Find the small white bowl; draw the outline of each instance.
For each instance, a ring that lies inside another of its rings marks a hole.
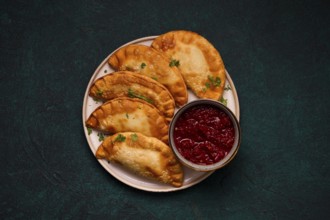
[[[229,163],[233,159],[237,153],[240,145],[241,139],[241,132],[239,123],[237,119],[231,110],[227,107],[221,103],[217,101],[208,99],[200,99],[191,102],[185,105],[178,110],[174,116],[170,124],[169,133],[169,143],[175,154],[182,164],[197,171],[211,171],[219,169],[223,167]],[[227,114],[231,120],[235,132],[234,143],[231,149],[225,157],[219,161],[215,163],[208,165],[202,165],[194,163],[183,157],[178,150],[175,144],[174,140],[173,135],[175,128],[176,123],[183,113],[195,106],[210,106],[215,107],[221,110]]]

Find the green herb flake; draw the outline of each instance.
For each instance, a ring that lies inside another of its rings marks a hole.
[[[126,114],[126,118],[129,119],[129,116],[127,112]]]
[[[180,61],[175,59],[171,59],[170,63],[169,64],[170,67],[176,66],[177,68],[180,64]]]
[[[219,87],[221,84],[221,79],[218,77],[216,77],[215,84],[213,84],[217,87]]]
[[[231,88],[229,84],[223,89],[226,91],[232,90],[231,89]]]
[[[217,87],[219,87],[221,83],[221,79],[219,77],[215,77],[210,75],[209,74],[208,79],[212,86]]]
[[[100,101],[101,102],[103,101],[100,99],[96,99],[98,98],[93,97],[93,99],[97,105]]]
[[[103,95],[103,91],[101,90],[97,90],[96,93],[96,95],[101,97]]]
[[[153,104],[153,100],[149,98],[142,95],[135,93],[130,87],[128,91],[128,96],[131,98],[138,98],[143,100],[151,104]]]
[[[138,140],[138,137],[136,133],[132,133],[134,134],[131,134],[131,140],[134,142]]]
[[[215,87],[219,87],[221,84],[221,79],[219,77],[215,77],[210,75],[208,75],[208,81],[206,81],[205,86],[202,91],[205,93],[207,89],[213,88]]]
[[[158,78],[156,77],[150,77],[153,79],[157,81],[158,81]]]
[[[92,128],[88,127],[87,128],[88,134],[89,136],[92,132]]]
[[[105,138],[103,133],[98,133],[97,135],[99,138],[98,139],[100,142],[104,140],[104,138]]]
[[[118,134],[114,141],[117,142],[123,142],[127,139],[126,138],[124,135],[120,134]]]
[[[146,65],[145,63],[141,63],[141,66],[140,64],[141,69],[143,69],[147,66]]]
[[[220,102],[226,106],[227,106],[227,102],[228,100],[223,98],[222,96],[219,100]]]

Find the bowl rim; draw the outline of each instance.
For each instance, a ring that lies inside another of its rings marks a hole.
[[[240,147],[241,141],[241,130],[239,122],[237,118],[233,112],[226,106],[220,102],[212,99],[207,99],[203,98],[205,99],[200,99],[192,101],[186,104],[180,108],[178,110],[173,117],[170,123],[168,137],[169,135],[169,144],[177,158],[180,160],[183,165],[197,171],[205,171],[205,172],[217,170],[224,167],[230,162],[231,162],[236,155]],[[173,135],[175,124],[178,119],[184,112],[193,107],[200,105],[210,105],[225,111],[225,113],[229,116],[232,121],[235,131],[235,141],[233,147],[225,157],[216,163],[208,165],[202,165],[196,164],[190,161],[183,157],[177,149],[175,145]]]

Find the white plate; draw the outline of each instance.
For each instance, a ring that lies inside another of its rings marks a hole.
[[[159,192],[167,192],[181,190],[192,186],[200,182],[213,173],[214,172],[198,172],[185,167],[184,168],[184,179],[183,186],[179,188],[174,187],[141,177],[128,171],[119,165],[112,163],[111,164],[104,160],[98,160],[101,165],[114,177],[120,181],[132,187],[146,191]],[[82,120],[86,138],[94,156],[98,147],[101,143],[98,138],[98,132],[94,131],[89,135],[87,129],[85,126],[85,122],[89,116],[101,103],[95,101],[88,95],[90,87],[95,80],[107,74],[114,72],[107,62],[108,59],[115,51],[106,58],[103,61],[95,71],[88,84],[85,94],[83,102]],[[232,80],[227,71],[226,73],[227,76],[226,87],[229,85],[231,89],[224,91],[224,98],[227,99],[227,106],[233,111],[239,121],[240,112],[237,93]],[[122,47],[131,44],[141,44],[150,46],[153,40],[156,36],[151,36],[138,39],[121,46]],[[188,102],[189,102],[198,98],[189,90]]]

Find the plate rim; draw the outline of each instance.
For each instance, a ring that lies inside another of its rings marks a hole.
[[[114,50],[101,62],[95,70],[90,79],[87,85],[85,93],[83,98],[82,115],[82,123],[85,136],[89,147],[92,152],[95,158],[95,153],[92,148],[93,145],[88,138],[87,130],[85,124],[85,118],[87,106],[87,100],[89,95],[89,91],[88,89],[95,80],[97,76],[100,71],[104,66],[111,55],[112,56],[119,49],[128,45],[134,44],[155,39],[159,35],[155,35],[149,36],[139,38],[126,43]],[[108,169],[108,162],[101,160],[96,159],[106,171],[116,179],[121,182],[131,187],[145,191],[152,192],[169,192],[182,190],[193,186],[201,182],[216,171],[203,172],[206,173],[199,178],[192,182],[182,186],[178,187],[169,186],[163,189],[159,188],[160,189],[146,187],[132,183],[127,180],[122,178]],[[238,97],[236,88],[231,77],[225,68],[226,76],[232,92],[233,93],[235,110],[235,115],[240,122],[240,110]]]

